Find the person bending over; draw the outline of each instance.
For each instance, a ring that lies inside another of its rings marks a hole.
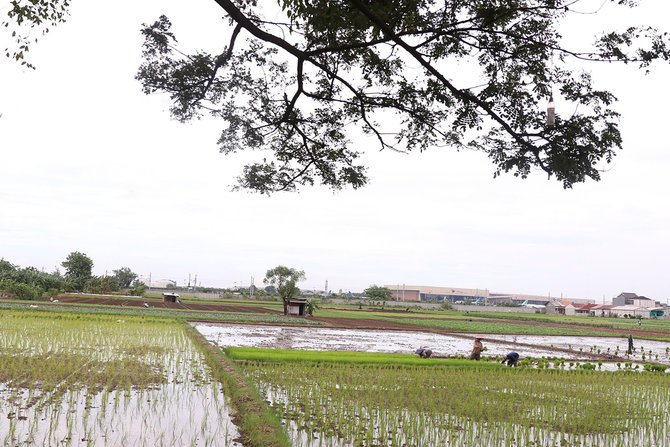
[[[509,352],[502,361],[503,365],[506,361],[509,367],[513,367],[518,365],[517,364],[519,359],[519,354],[515,352]]]

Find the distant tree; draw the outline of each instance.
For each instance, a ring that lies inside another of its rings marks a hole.
[[[288,303],[290,299],[299,294],[299,288],[297,287],[297,283],[306,279],[304,271],[301,271],[281,265],[267,271],[264,279],[264,283],[274,286],[283,302],[284,314],[288,315]]]
[[[5,281],[5,288],[9,284],[13,284],[13,288],[14,292],[6,291],[25,299],[34,299],[42,297],[43,295],[50,296],[58,295],[59,291],[66,288],[65,282],[58,272],[48,273],[41,271],[34,267],[29,267],[23,268],[13,265],[7,261],[0,259],[0,281]]]
[[[86,254],[79,252],[73,252],[68,255],[65,261],[61,264],[66,270],[65,276],[66,280],[71,281],[79,291],[83,290],[86,283],[92,276],[91,271],[92,273],[93,262]]]
[[[277,293],[277,291],[275,287],[271,285],[267,285],[263,290],[269,295],[276,295]]]
[[[123,267],[117,270],[113,270],[114,276],[118,283],[119,287],[124,288],[129,287],[132,281],[137,278],[137,274],[133,272],[129,267]]]
[[[41,289],[33,287],[27,284],[16,281],[9,279],[0,280],[0,290],[8,293],[20,299],[27,300],[33,300],[39,298],[41,294]]]
[[[135,283],[134,287],[129,290],[129,293],[134,296],[144,296],[147,286],[143,283]]]
[[[392,300],[392,292],[388,287],[378,286],[373,284],[362,292],[371,300],[383,301]]]
[[[103,276],[99,277],[91,277],[86,283],[84,287],[84,291],[89,293],[108,294],[115,291],[119,291],[119,286],[117,278],[114,276]]]
[[[312,316],[314,311],[320,308],[318,304],[319,301],[314,297],[312,297],[307,301],[306,306],[307,314],[311,316]]]
[[[17,268],[17,267],[12,264],[4,259],[0,259],[0,281],[1,279],[10,277],[12,274],[16,272]]]

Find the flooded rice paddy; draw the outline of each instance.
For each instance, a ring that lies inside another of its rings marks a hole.
[[[445,335],[428,332],[410,331],[369,330],[250,325],[233,325],[214,323],[194,323],[195,328],[211,342],[223,348],[229,346],[308,350],[318,350],[393,353],[412,353],[421,345],[427,345],[431,347],[435,356],[469,355],[475,334],[459,334]],[[522,357],[557,357],[577,361],[593,361],[609,355],[627,358],[626,351],[629,342],[624,337],[593,337],[483,334],[485,350],[484,356],[503,356],[512,351],[519,352]],[[669,343],[634,339],[635,350],[628,360],[634,362],[641,362],[643,348],[646,360],[670,365]],[[610,363],[607,369],[618,368]]]
[[[427,368],[419,366],[335,364],[247,361],[241,367],[281,417],[294,445],[310,447],[396,446],[400,447],[438,445],[469,447],[561,447],[670,446],[670,414],[667,410],[670,399],[670,388],[667,374],[628,372],[605,374],[595,371],[538,370],[523,368],[466,368]],[[431,346],[436,356],[469,355],[475,334],[434,334],[429,332],[333,329],[197,323],[196,327],[207,339],[223,348],[230,346],[291,349],[396,353],[412,353],[422,343]],[[500,356],[515,350],[525,357],[559,357],[579,363],[610,355],[625,356],[628,340],[622,337],[604,337],[484,335],[485,355]],[[635,351],[628,360],[642,363],[642,355],[656,363],[669,364],[667,343],[634,340]],[[618,369],[613,362],[601,369]],[[562,368],[569,369],[567,361]]]
[[[4,312],[0,317],[0,444],[10,446],[182,446],[221,446],[240,447],[238,431],[231,421],[228,404],[219,383],[210,379],[204,356],[180,325],[132,317],[121,319],[104,316],[58,316],[21,312]]]

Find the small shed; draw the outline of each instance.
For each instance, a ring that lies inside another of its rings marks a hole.
[[[163,293],[163,302],[165,303],[170,302],[175,303],[178,301],[179,295],[180,294],[172,293]]]
[[[305,316],[305,310],[307,299],[299,298],[288,299],[288,314],[292,315]]]

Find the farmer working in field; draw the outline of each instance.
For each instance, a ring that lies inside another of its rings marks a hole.
[[[480,337],[476,337],[475,339],[473,348],[470,356],[470,360],[480,360],[481,358],[481,353],[483,350],[483,346],[481,340],[483,339]]]
[[[416,350],[415,354],[416,354],[423,358],[428,358],[432,355],[432,351],[427,345],[423,345],[418,349]]]
[[[519,358],[519,354],[515,352],[509,352],[502,361],[503,365],[506,361],[507,365],[511,367],[516,366]]]

